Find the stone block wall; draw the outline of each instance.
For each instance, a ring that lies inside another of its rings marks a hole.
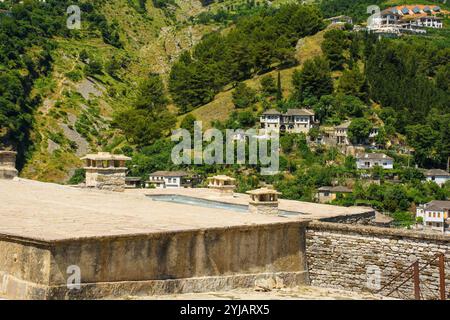
[[[308,284],[305,249],[305,235],[306,223],[299,221],[287,221],[286,223],[218,228],[105,237],[60,240],[47,242],[28,239],[12,239],[0,236],[0,297],[19,299],[92,299],[108,297],[123,297],[133,295],[151,295],[228,290],[236,288],[253,288],[258,280],[272,280],[287,287]],[[80,271],[80,288],[71,290],[67,286],[70,274],[67,270],[75,265]]]
[[[307,260],[311,285],[348,290],[376,292],[376,283],[373,279],[375,272],[379,272],[380,286],[382,287],[413,262],[418,260],[420,269],[439,252],[445,253],[446,259],[445,271],[447,296],[450,295],[450,236],[438,234],[422,234],[411,231],[367,226],[320,222],[312,222],[308,227],[306,240],[307,246]],[[425,299],[436,299],[439,294],[439,274],[437,265],[427,267],[420,272],[421,293]],[[398,298],[414,298],[414,289],[412,278],[402,286],[399,292],[395,292],[390,296]],[[379,293],[386,296],[395,287],[393,283]],[[408,278],[406,274],[393,282],[399,284]]]

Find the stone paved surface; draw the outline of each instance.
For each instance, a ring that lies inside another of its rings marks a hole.
[[[130,296],[124,299],[141,300],[198,300],[378,300],[391,299],[388,298],[367,293],[356,292],[309,286],[302,286],[293,288],[275,289],[268,292],[262,292],[249,289],[244,289],[219,292],[183,294],[159,296],[150,296],[142,297]]]
[[[221,228],[225,227],[279,223],[291,223],[291,219],[284,218],[242,213],[220,209],[212,209],[194,206],[153,201],[138,193],[120,193],[109,191],[78,189],[72,187],[15,178],[15,180],[0,180],[0,235],[4,234],[48,241],[57,240],[90,237],[141,234],[210,228]]]
[[[307,202],[279,199],[279,208],[282,210],[299,212],[303,213],[303,218],[314,219],[329,218],[339,216],[352,215],[375,211],[371,208],[367,207],[345,207]],[[236,193],[232,196],[227,196],[221,195],[216,191],[204,188],[195,188],[191,189],[187,188],[173,188],[171,189],[131,189],[127,190],[127,193],[132,194],[142,193],[151,195],[164,194],[175,194],[200,198],[219,201],[228,203],[248,205],[249,199],[250,201],[249,195]]]

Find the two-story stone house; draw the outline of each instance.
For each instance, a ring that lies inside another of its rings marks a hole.
[[[315,115],[313,111],[305,109],[289,109],[286,113],[282,113],[274,109],[271,109],[266,111],[261,115],[260,120],[260,125],[266,135],[271,132],[275,132],[282,133],[286,132],[291,133],[307,133],[315,124]]]
[[[182,171],[157,171],[149,174],[149,179],[146,184],[148,186],[151,184],[158,188],[178,188],[183,187],[185,178],[188,174]]]

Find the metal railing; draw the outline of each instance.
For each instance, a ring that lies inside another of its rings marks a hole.
[[[421,267],[419,265],[419,261],[417,260],[396,275],[385,284],[382,288],[376,292],[381,295],[384,290],[389,289],[388,293],[382,295],[389,297],[396,292],[399,296],[411,299],[408,295],[404,293],[403,287],[411,280],[413,281],[414,293],[414,298],[412,299],[419,300],[424,299],[423,291],[420,286],[428,289],[432,294],[432,299],[447,300],[445,299],[450,298],[450,294],[447,294],[445,288],[445,253],[438,253],[431,259]],[[430,266],[437,266],[439,270],[439,293],[437,294],[430,288],[423,282],[420,281],[420,273]],[[407,277],[399,284],[394,283],[398,280],[400,280],[405,276]]]

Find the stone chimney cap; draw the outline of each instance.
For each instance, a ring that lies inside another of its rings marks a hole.
[[[17,152],[16,151],[8,150],[0,150],[0,155],[4,154],[9,155],[17,155]]]
[[[282,193],[275,190],[271,188],[263,187],[258,189],[252,190],[245,192],[248,194],[254,195],[271,194],[281,195]]]
[[[118,160],[127,161],[131,160],[131,158],[124,155],[121,155],[111,154],[107,152],[100,152],[96,154],[88,154],[80,159],[83,160],[100,160],[98,161],[107,160]]]
[[[217,180],[228,181],[233,181],[237,180],[233,178],[225,175],[216,175],[218,176],[208,177],[208,180],[213,180],[213,179]]]

